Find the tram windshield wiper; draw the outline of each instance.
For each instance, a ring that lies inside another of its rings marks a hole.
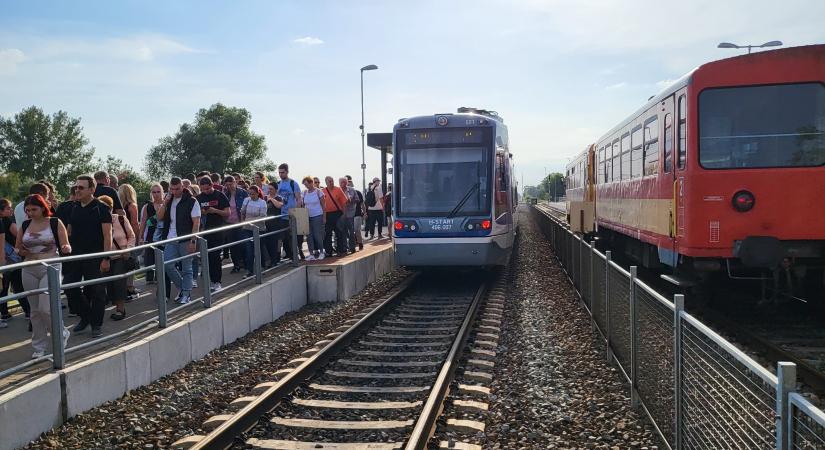
[[[451,218],[455,216],[461,209],[468,200],[475,190],[479,188],[481,182],[477,182],[470,187],[470,188],[462,198],[460,201],[451,211],[446,217]]]

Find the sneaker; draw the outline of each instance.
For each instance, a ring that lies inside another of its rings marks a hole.
[[[102,336],[102,328],[100,327],[95,327],[93,326],[91,330],[91,336],[92,338],[96,338]]]
[[[32,359],[36,359],[45,356],[45,352],[43,351],[35,351],[32,355]]]
[[[191,300],[191,296],[188,294],[184,295],[182,295],[177,302],[178,303],[182,305],[185,304],[189,303]]]
[[[193,279],[192,285],[193,289],[198,287],[198,283],[197,281]]]
[[[0,320],[0,328],[7,328],[8,326],[8,324],[6,320]]]
[[[85,319],[81,319],[81,321],[74,327],[72,331],[75,332],[80,332],[84,330],[89,326],[89,322]]]
[[[317,258],[317,260],[322,260],[326,257],[325,252],[321,252]]]
[[[211,292],[215,292],[221,290],[222,288],[222,287],[221,283],[217,282],[213,282],[210,286],[210,290]]]
[[[63,348],[66,349],[67,347],[68,340],[70,336],[70,333],[68,328],[64,327],[63,330]]]
[[[316,260],[315,256],[311,255],[307,255],[309,256],[306,256],[305,261],[314,261]]]

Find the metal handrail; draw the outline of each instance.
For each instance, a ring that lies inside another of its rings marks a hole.
[[[221,231],[225,231],[263,222],[275,219],[289,218],[288,214],[281,214],[281,215],[261,217],[256,219],[229,225],[217,228],[204,230],[186,235],[160,241],[153,242],[129,248],[79,255],[72,255],[32,261],[26,261],[3,266],[0,266],[0,273],[3,273],[42,263],[52,264],[78,261],[82,260],[116,256],[165,245],[187,239],[204,236]],[[243,242],[243,240],[237,242]]]

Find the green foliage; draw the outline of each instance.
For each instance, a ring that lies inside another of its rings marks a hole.
[[[0,174],[0,198],[5,198],[11,200],[13,204],[24,198],[32,181],[30,180],[23,180],[18,173],[8,172],[10,173]]]
[[[565,196],[565,182],[564,175],[557,172],[555,172],[550,174],[541,181],[538,187],[538,198],[542,200],[553,200]]]
[[[93,149],[83,134],[80,119],[71,117],[62,110],[49,116],[37,107],[31,105],[9,119],[0,118],[0,169],[18,175],[21,181],[43,179],[51,181],[56,185],[61,196],[67,195],[69,187],[77,175],[90,172],[92,168]]]
[[[176,135],[161,138],[157,144],[149,150],[145,160],[145,171],[151,178],[160,179],[171,174],[179,175],[206,170],[219,173],[236,172],[248,174],[256,170],[271,171],[275,169],[275,164],[266,157],[266,148],[263,136],[253,133],[250,128],[251,114],[244,108],[228,107],[218,103],[207,109],[202,109],[197,113],[194,123],[181,125]]]

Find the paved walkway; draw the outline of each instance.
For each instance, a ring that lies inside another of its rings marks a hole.
[[[13,319],[9,320],[8,328],[0,329],[0,371],[13,367],[30,360],[33,350],[31,346],[31,335],[28,331],[28,323],[19,308]],[[134,282],[141,295],[138,298],[126,304],[127,318],[120,321],[114,321],[109,318],[115,307],[110,304],[106,309],[103,326],[104,337],[126,329],[147,320],[157,317],[157,306],[155,293],[156,285],[146,285],[142,278]],[[82,360],[150,334],[158,329],[156,324],[149,324],[134,331],[79,351],[67,354],[66,363]],[[212,294],[213,305],[246,289],[254,283],[254,277],[244,278],[245,272],[230,274],[232,264],[225,264],[223,272],[223,290]],[[342,257],[327,258],[322,261],[302,262],[302,264],[323,265],[333,265],[362,257],[380,251],[390,244],[389,239],[366,241],[364,250]],[[51,362],[44,362],[28,368],[19,373],[0,379],[0,393],[34,376],[50,370]],[[168,323],[202,310],[201,301],[194,301],[195,304],[168,314]],[[81,332],[71,334],[68,344],[68,348],[92,341],[89,328]],[[293,266],[289,261],[283,259],[279,266],[264,273],[264,281],[274,278]],[[79,317],[68,317],[68,309],[63,309],[65,326],[72,327],[79,322]],[[193,299],[202,298],[202,286],[193,290]],[[179,306],[171,301],[166,304],[169,311]],[[173,294],[178,291],[173,286]],[[63,303],[67,304],[64,296]]]

